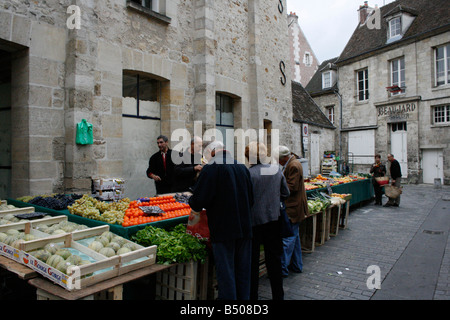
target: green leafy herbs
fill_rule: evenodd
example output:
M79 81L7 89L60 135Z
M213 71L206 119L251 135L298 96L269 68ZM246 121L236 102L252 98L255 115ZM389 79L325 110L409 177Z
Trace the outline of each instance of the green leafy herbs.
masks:
M146 227L137 232L132 238L132 240L143 246L147 247L153 245L157 245L157 263L160 264L185 263L191 260L204 262L207 257L207 251L205 242L191 235L186 233L186 228L182 223L173 228L173 230L169 231L151 226Z

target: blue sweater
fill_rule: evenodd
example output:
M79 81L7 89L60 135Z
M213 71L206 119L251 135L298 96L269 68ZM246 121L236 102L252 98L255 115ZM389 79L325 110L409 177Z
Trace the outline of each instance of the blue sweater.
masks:
M188 202L194 211L199 211L206 209L210 234L210 238L212 242L218 242L243 238L252 238L251 208L253 205L253 187L249 171L246 166L235 161L228 152L220 152L202 170L197 182L193 189L193 194Z

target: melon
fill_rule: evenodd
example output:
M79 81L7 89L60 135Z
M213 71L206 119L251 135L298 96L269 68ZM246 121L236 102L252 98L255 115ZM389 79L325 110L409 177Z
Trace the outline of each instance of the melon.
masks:
M114 242L110 242L106 247L110 247L110 248L114 249L115 252L117 252L121 247L118 243Z
M67 268L73 264L67 261L61 261L56 267L56 269L63 273L67 274Z
M0 232L0 242L4 242L4 241L7 237L8 235L6 233Z
M31 241L36 239L36 237L34 235L30 234L24 234L26 235L22 238L26 241Z
M49 243L44 246L44 249L53 255L54 254L61 248L60 246L54 243Z
M111 241L111 242L115 242L119 244L121 246L123 246L126 242L127 244L127 240L122 237L118 236L115 236Z
M19 236L19 233L21 233L17 230L13 229L9 229L5 232L9 235L12 236Z
M66 260L64 260L60 255L53 254L55 255L50 256L47 261L46 263L50 266L56 268L59 263Z
M109 240L106 236L99 236L98 238L97 236L95 240L101 242L104 247L108 244L109 244L110 241Z
M65 231L61 229L57 229L58 230L54 230L52 233L52 235L65 234L66 234L66 231Z
M101 236L105 237L111 242L112 240L116 235L113 233L109 231L106 231L102 233Z
M13 242L19 239L17 238L19 237L12 235L10 235L6 237L4 241L4 243L8 245L12 245Z
M68 249L60 249L58 250L57 250L55 254L60 255L65 260L69 258L72 254L71 253Z
M14 241L11 245L13 247L17 249L20 249L20 244L26 242L22 239L18 239Z
M32 253L31 253L34 257L46 263L47 261L51 256L51 255L48 251L44 250L38 250Z
M74 265L79 265L82 260L82 258L78 255L73 255L69 256L66 260L67 261Z
M90 243L88 247L93 250L97 252L98 252L104 247L102 243L98 241L94 241Z
M99 252L101 254L107 257L111 257L117 254L115 253L114 249L107 247L102 248Z
M136 248L135 244L128 242L126 243L123 245L122 244L122 248L128 248L132 251L134 251Z
M123 247L121 248L117 251L118 256L119 255L131 252L132 250L126 247Z

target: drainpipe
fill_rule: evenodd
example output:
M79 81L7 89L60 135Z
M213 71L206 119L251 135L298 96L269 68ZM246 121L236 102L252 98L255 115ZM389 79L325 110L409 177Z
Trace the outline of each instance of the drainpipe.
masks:
M338 91L338 89L336 89L335 88L334 93L339 99L340 105L340 111L339 130L339 157L342 162L343 157L342 156L342 124L343 120L342 111L343 106L342 103L342 97Z

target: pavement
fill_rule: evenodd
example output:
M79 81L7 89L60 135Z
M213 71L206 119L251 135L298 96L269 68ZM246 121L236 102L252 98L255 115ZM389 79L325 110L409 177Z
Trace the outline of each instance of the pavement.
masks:
M303 253L303 273L290 273L284 280L285 300L450 300L450 186L442 186L436 189L434 185L403 185L400 207L389 207L375 206L373 202L351 209L347 228L339 230L338 234L310 253ZM271 300L270 284L266 275L260 279L259 295L261 300ZM383 196L383 205L388 199Z

